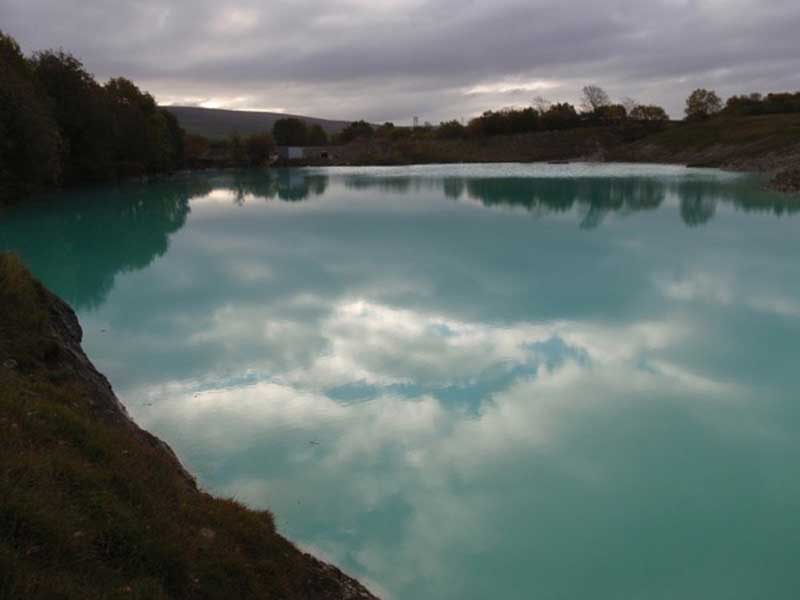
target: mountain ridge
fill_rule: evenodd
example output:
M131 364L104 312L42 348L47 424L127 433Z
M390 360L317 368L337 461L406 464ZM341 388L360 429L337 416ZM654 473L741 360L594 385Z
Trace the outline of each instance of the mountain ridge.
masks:
M250 135L258 133L271 132L273 125L277 120L287 118L296 118L304 121L309 125L319 124L329 135L338 133L351 122L343 120L328 119L294 114L263 111L247 111L227 109L219 109L189 106L177 106L161 106L177 118L181 127L189 134L198 135L212 139L224 139L235 133L242 135Z

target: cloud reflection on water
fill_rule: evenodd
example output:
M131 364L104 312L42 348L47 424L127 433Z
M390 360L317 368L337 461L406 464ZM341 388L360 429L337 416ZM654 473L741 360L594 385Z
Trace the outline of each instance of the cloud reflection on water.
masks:
M21 251L40 277L78 304L89 354L112 381L138 421L169 441L211 490L274 509L286 534L400 598L573 597L688 597L749 597L791 582L780 556L799 521L786 507L800 497L800 483L784 467L800 456L793 429L798 310L797 223L772 217L795 209L736 175L662 167L508 165L222 174L146 187L122 188L99 205L99 192L49 211L42 222L32 208L0 224L0 241Z

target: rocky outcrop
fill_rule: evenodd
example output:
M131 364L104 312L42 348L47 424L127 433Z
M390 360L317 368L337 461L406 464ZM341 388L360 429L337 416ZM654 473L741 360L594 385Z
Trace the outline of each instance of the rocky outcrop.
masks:
M252 511L233 501L214 498L201 489L167 444L135 424L103 375L99 373L81 348L82 330L73 309L30 276L17 257L0 253L0 490L0 597L11 588L19 598L103 598L119 596L120 590L135 598L282 598L288 600L376 600L364 586L335 567L303 552L277 533L269 511ZM47 546L40 543L46 532Z
M36 281L42 301L48 312L48 318L45 324L45 332L52 349L45 357L47 370L58 372L60 377L80 382L83 387L89 390L88 403L94 415L98 418L115 426L125 428L149 445L164 453L168 460L174 464L175 471L193 488L197 489L195 478L186 470L168 444L139 427L130 417L121 401L117 398L108 379L97 370L85 354L81 345L83 334L78 318L70 306Z
M800 167L796 167L783 170L774 175L770 183L770 187L779 191L790 193L800 193Z

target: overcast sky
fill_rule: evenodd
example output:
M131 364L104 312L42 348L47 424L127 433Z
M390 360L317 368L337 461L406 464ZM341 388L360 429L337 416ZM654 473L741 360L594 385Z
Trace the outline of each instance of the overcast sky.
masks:
M26 52L60 46L78 56L100 80L123 74L154 94L160 103L284 111L323 117L409 123L414 115L432 121L473 116L487 109L529 104L535 96L577 102L580 88L587 83L603 85L615 100L628 95L642 102L663 104L673 116L681 116L685 96L697 86L716 88L723 96L754 91L800 90L800 0L407 0L0 0L0 28L18 40Z

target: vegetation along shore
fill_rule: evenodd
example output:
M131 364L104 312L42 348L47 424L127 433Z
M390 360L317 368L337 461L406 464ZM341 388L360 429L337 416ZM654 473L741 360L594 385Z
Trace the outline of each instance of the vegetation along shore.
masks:
M284 165L390 165L463 162L518 162L580 160L675 163L767 173L772 188L788 192L800 192L800 93L751 94L722 100L715 92L699 88L687 98L684 120L671 121L662 107L626 100L615 104L600 86L586 86L581 106L538 98L528 107L489 111L465 123L456 120L406 127L387 123L377 125L361 120L349 124L321 119L179 107L159 107L152 96L121 76L100 85L76 57L62 51L45 50L26 58L13 38L0 34L0 131L6 140L0 151L0 203L15 201L41 189L169 173L182 169ZM292 146L310 150L294 157L282 156L275 148Z

